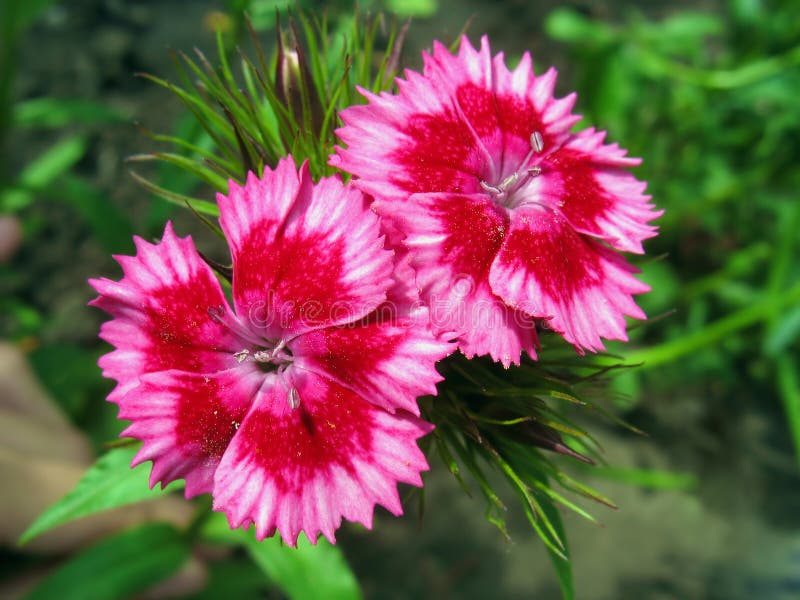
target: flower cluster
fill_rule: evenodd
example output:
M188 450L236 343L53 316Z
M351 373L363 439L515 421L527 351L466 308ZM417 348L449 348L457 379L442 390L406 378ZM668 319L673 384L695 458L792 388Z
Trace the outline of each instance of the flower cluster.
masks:
M647 290L617 251L642 252L641 242L656 232L648 223L658 215L627 168L638 163L592 129L572 134L574 96L554 99L555 70L535 77L527 53L514 71L507 70L501 53L493 57L485 37L478 51L464 38L457 57L438 44L425 59L423 74L407 71L396 95L364 93L369 103L342 110L339 138L343 144L329 161L354 177L345 185L337 175L313 182L306 163L298 169L292 156L218 195L219 220L233 259L229 302L225 277L219 278L188 238L177 238L169 222L159 244L136 239L137 255L117 257L125 275L120 281L91 280L100 297L92 302L112 315L100 335L116 348L100 360L105 375L118 381L109 398L131 424L122 434L144 442L134 462L152 461L151 485L185 479L187 497L211 492L216 510L225 511L232 527L254 525L259 539L277 532L293 546L301 530L314 543L320 533L332 542L343 517L370 527L375 503L401 514L397 482L419 485L428 464L416 441L434 427L421 418L417 397L436 394L436 363L458 348L467 356L488 355L505 366L519 363L522 350L535 358L537 325L556 331L580 351L603 349L601 338L625 339L625 316L644 318L631 296Z

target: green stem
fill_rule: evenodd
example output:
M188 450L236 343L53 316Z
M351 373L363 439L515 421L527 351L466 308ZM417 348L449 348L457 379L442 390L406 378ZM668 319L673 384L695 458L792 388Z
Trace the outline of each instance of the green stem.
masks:
M777 358L776 362L778 379L778 385L787 418L789 429L792 435L798 461L800 464L800 383L797 376L797 367L788 355L784 355Z
M787 354L777 354L775 365L778 383L778 390L781 397L789 428L794 443L797 458L800 463L800 386L791 356ZM771 296L777 294L785 284L792 264L797 229L800 224L800 204L794 203L790 209L789 218L783 221L783 229L781 239L772 262L767 285L767 293ZM780 311L776 309L772 313L766 328L767 334L780 326Z
M643 363L641 368L651 368L674 361L684 356L716 343L736 331L770 318L774 313L794 304L800 301L800 282L783 293L775 296L767 296L764 300L730 314L714 322L702 329L661 345L650 348L632 352L626 355L626 361L630 363Z
M778 74L788 68L800 64L800 45L781 55L770 57L744 65L734 69L718 70L708 70L695 67L672 60L645 48L640 48L640 64L650 75L671 77L688 83L714 89L731 89L751 85Z
M707 294L715 292L733 279L743 279L750 275L772 257L772 246L766 242L758 242L738 251L727 260L724 267L713 273L687 283L684 287L683 293L686 301L690 301Z

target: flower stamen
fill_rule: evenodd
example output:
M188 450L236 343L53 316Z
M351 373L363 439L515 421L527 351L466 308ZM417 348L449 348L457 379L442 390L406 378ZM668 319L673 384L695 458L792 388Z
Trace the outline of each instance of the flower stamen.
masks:
M246 327L239 322L238 319L227 314L223 305L208 307L207 311L211 319L230 330L234 334L241 339L256 345L260 345L261 341Z
M287 403L291 410L296 410L300 405L301 399L298 390L293 386L289 386L284 376L284 373L286 369L286 365L282 365L278 368L277 375L277 380L286 392Z
M291 387L288 392L287 397L288 404L291 409L294 410L298 408L300 404L300 398L298 390L294 387Z
M541 174L542 170L539 165L527 166L535 154L541 153L544 149L544 140L542 134L538 131L534 131L530 136L529 140L530 144L530 150L519 164L518 168L509 175L497 186L489 184L485 181L480 181L480 185L482 189L494 197L495 201L506 201L513 191L515 191L519 184L530 178L536 177Z
M274 357L272 351L266 350L257 350L253 355L254 361L262 363L268 363L273 362Z

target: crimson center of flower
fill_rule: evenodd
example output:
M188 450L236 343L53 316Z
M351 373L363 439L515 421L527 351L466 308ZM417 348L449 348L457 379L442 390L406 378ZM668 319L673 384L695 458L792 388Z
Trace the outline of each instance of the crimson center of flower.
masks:
M529 165L534 155L542 153L544 149L544 140L542 134L538 131L534 131L530 136L530 150L511 174L506 177L497 185L493 185L481 180L480 185L497 203L506 208L516 208L525 204L539 204L546 208L548 207L542 203L532 199L528 195L517 193L527 182L541 174L542 170L539 165Z

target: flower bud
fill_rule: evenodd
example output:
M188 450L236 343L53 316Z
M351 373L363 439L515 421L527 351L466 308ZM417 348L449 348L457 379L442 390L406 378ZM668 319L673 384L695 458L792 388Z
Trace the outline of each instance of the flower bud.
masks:
M278 27L277 61L275 81L276 94L281 102L285 105L301 128L310 127L314 133L320 133L324 117L323 104L318 94L305 53L297 40L295 28L293 21L285 35Z

